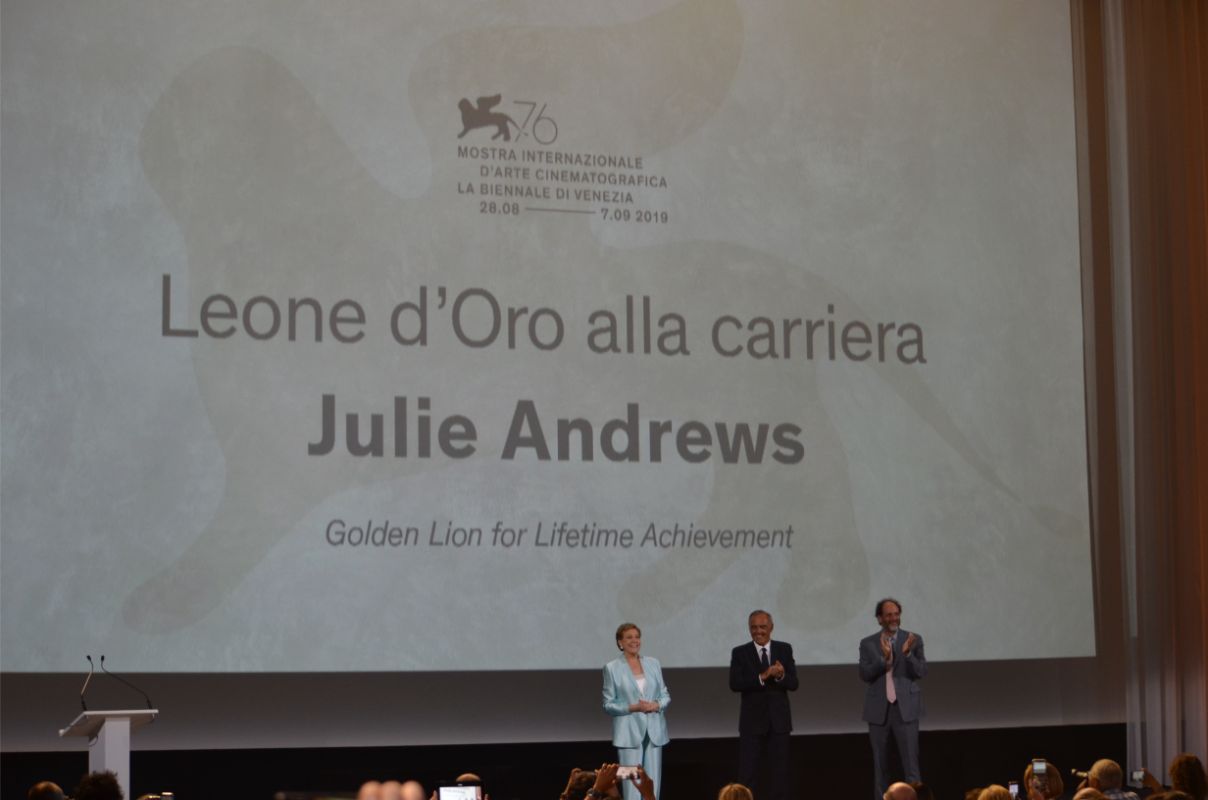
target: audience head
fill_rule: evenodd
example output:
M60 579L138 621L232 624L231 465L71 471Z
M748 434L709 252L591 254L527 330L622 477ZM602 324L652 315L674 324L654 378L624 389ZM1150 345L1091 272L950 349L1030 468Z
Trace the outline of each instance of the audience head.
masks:
M1008 790L1002 786L997 784L993 784L983 789L982 789L978 796L978 800L1013 800Z
M1172 790L1154 794L1149 796L1147 800L1196 800L1191 795L1179 790Z
M1087 781L1090 787L1100 789L1120 789L1123 785L1123 770L1117 762L1109 759L1100 759L1094 763L1089 771Z
M1047 767L1042 775L1034 772L1033 762L1029 762L1025 770L1023 778L1023 785L1026 796L1031 800L1051 800L1062 797L1064 793L1064 785L1059 768L1046 760L1042 760Z
M1073 800L1107 800L1104 794L1097 789L1088 786L1078 791L1074 796Z
M401 796L401 783L396 780L388 780L381 783L378 796L380 800L400 800Z
M423 786L418 781L412 780L408 780L402 784L400 791L401 800L427 800L427 795Z
M587 791L593 786L595 779L595 771L587 771L574 768L571 773L564 791L560 796L561 800L583 800L586 796Z
M124 800L124 796L117 778L116 774L111 771L91 773L83 777L73 793L73 800Z
M1208 800L1208 779L1203 765L1195 755L1184 753L1175 757L1169 766L1169 772L1172 788L1188 794L1195 800Z
M719 792L717 800L753 800L753 795L750 789L744 785L739 783L733 783L723 786Z
M476 785L480 787L479 791L484 800L489 800L489 794L482 793L482 780L480 776L471 772L466 772L457 776L455 782L459 784L465 784Z
M889 786L883 796L884 800L917 800L916 792L910 784L902 782L895 782Z
M363 783L358 791L357 800L380 800L381 783L375 780L371 780Z
M966 791L964 800L977 800L982 790L982 787L975 787Z
M61 788L55 783L48 781L42 781L30 788L27 794L27 800L64 800L64 794Z
M917 796L918 800L935 800L935 796L934 793L928 785L920 781L916 781L909 784L914 790Z

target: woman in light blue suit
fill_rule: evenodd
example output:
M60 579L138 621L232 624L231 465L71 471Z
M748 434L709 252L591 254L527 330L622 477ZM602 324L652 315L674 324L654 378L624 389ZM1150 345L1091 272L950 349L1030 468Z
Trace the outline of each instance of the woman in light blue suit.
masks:
M623 767L640 765L653 782L656 799L661 789L661 747L669 742L664 712L671 700L657 660L640 656L641 630L633 623L624 623L616 630L616 644L623 655L603 666L603 708L613 719L613 744L618 748L618 761ZM623 783L625 800L640 800L637 788L630 780Z

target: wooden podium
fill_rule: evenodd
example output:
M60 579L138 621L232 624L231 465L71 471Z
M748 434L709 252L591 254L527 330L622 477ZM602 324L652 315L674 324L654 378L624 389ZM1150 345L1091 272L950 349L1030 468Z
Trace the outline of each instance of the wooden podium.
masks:
M59 731L60 737L87 737L89 744L89 772L111 771L116 774L124 796L130 798L130 739L132 731L153 721L159 713L157 709L84 711L67 726Z

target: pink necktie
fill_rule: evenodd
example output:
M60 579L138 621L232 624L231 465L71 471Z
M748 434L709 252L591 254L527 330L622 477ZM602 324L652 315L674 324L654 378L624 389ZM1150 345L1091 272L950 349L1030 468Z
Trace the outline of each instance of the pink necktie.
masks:
M896 702L897 698L896 693L896 689L893 680L893 663L890 667L886 674L886 690L888 703L892 704ZM891 650L891 658L892 656L892 648Z

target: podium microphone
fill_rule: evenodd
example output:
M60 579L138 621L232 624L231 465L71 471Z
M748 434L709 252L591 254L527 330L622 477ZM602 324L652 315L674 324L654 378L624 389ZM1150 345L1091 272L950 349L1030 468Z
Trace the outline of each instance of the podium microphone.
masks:
M87 707L84 698L85 693L94 672L94 665L90 654L86 654L86 658L90 664L90 668L79 694L81 706L83 711L87 711Z
M137 692L142 695L145 700L148 709L153 709L154 707L147 693L142 690L129 681L109 671L105 667L105 656L102 654L100 658L101 669L106 674L133 689Z

